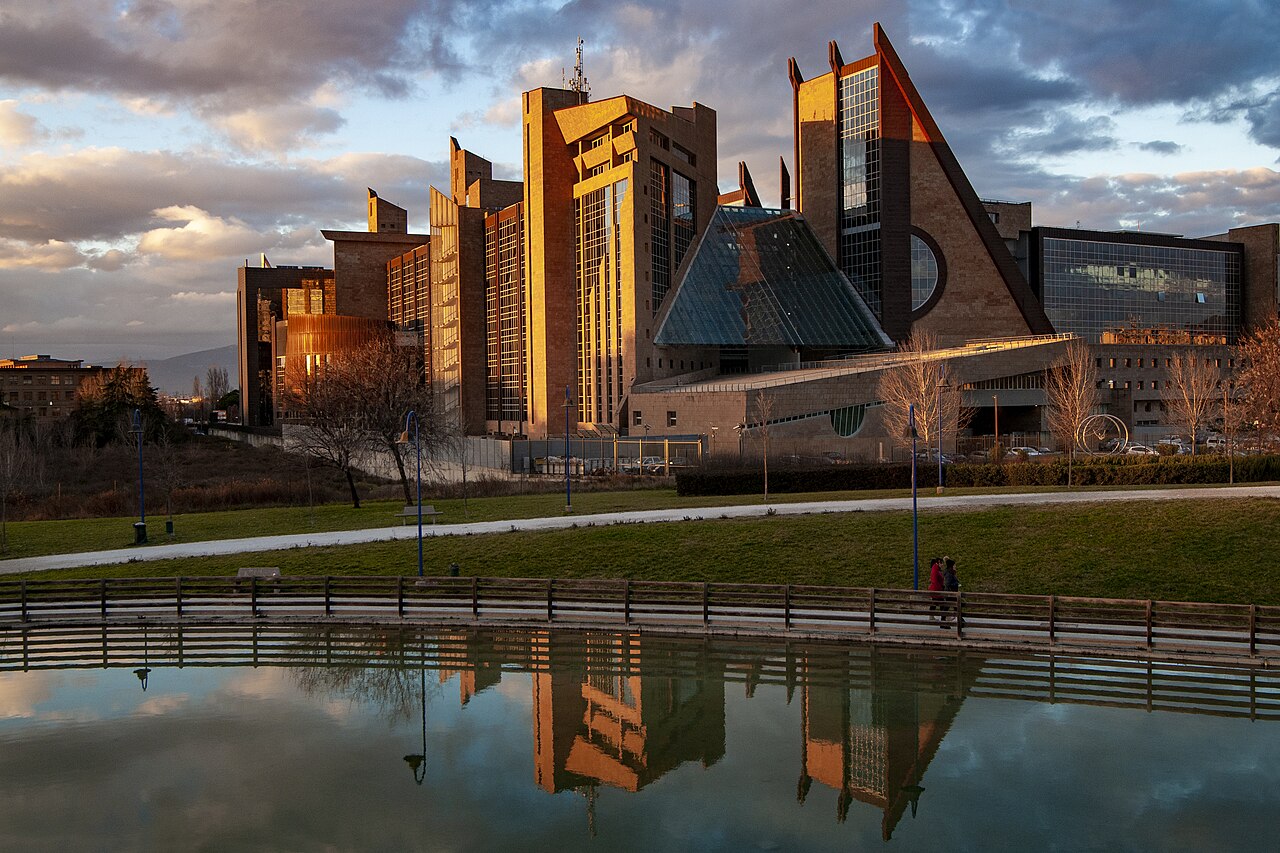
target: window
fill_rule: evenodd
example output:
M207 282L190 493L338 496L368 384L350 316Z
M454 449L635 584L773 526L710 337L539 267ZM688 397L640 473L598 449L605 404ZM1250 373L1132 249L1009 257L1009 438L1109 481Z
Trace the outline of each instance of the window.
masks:
M1142 380L1138 380L1137 386L1138 390L1144 390L1144 381Z
M1132 367L1132 359L1126 358L1124 362L1124 367L1128 368Z
M696 155L684 148L678 144L672 144L672 150L675 156L692 166L696 166Z
M670 144L668 139L666 136L654 129L650 128L649 133L649 141L653 144L665 150L670 148Z
M918 310L933 296L939 280L939 265L931 247L918 235L912 234L910 240L911 286L912 302L911 306L913 311Z
M1116 359L1114 358L1110 358L1109 361L1109 367L1111 368L1115 368L1116 366Z
M668 410L667 415L667 427L677 427L677 412Z
M1151 390L1159 390L1159 381L1154 379L1151 383Z
M643 423L642 411L636 409L633 413L633 425L637 426L641 426Z

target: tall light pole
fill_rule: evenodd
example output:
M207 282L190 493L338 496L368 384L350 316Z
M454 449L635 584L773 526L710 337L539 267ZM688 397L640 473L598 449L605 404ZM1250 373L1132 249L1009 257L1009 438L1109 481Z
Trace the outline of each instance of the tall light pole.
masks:
M995 449L995 445L999 445L998 413L998 394L993 394L994 431L995 439L993 446L993 453Z
M570 386L566 386L564 407L565 411L565 454L564 458L565 464L566 506L566 512L572 512L571 498L570 455L570 438L569 427L572 402Z
M710 427L711 431L711 450L710 454L714 459L715 453L715 441L718 430L718 426L714 425Z
M412 439L415 448L416 464L417 537L418 569L418 576L423 577L422 505L421 498L421 460L419 426L419 420L415 410L411 410L406 414L405 429L397 443L406 444L410 441L410 422L413 426Z
M135 408L133 415L132 431L136 434L137 442L139 493L139 505L140 521L135 527L135 544L146 544L147 540L145 513L145 500L142 445L143 441L143 434L142 417L140 408Z
M412 772L416 784L422 785L425 779L426 745L425 696L425 646L420 652L420 679L421 713L422 752L415 754L405 755L403 760L408 764ZM422 642L421 636L418 642Z
M936 404L938 417L937 454L937 473L936 494L943 494L943 463L942 459L943 445L943 412L942 403L944 391L948 386L944 372L941 372L937 386L937 395Z
M915 403L910 403L909 408L909 425L912 441L911 483L912 491L913 537L913 590L919 590L918 524L917 485L917 434L915 418Z

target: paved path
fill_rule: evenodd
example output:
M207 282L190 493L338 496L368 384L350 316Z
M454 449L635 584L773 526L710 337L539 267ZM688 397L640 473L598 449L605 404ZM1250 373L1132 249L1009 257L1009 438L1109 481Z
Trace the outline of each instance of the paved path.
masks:
M417 525L306 533L125 548L105 551L52 555L0 561L0 575L75 567L118 564L141 561L260 552L294 548L341 545L416 538ZM910 497L649 510L423 526L424 537L565 529L571 527L713 519L759 517L771 511L779 515L891 511L910 510ZM920 505L922 513L945 509L961 510L1014 505L1023 506L1134 501L1207 500L1245 497L1280 498L1280 486L1236 486L1232 487L970 495L921 496Z

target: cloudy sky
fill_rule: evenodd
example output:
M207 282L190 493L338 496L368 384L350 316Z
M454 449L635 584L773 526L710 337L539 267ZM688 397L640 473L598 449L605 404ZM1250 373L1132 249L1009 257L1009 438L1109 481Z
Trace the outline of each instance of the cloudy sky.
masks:
M871 24L882 22L981 196L1034 202L1036 224L1153 230L1200 236L1241 224L1280 220L1280 18L1265 0L1171 2L1082 0L1068 5L1008 0L823 0L791 4L783 15L774 0L655 0L651 2L502 0L124 0L0 0L0 355L38 351L97 360L161 357L234 342L235 267L265 251L274 263L331 264L321 227L363 227L365 186L410 209L410 228L426 231L427 186L444 183L447 136L495 161L504 178L519 174L518 92L541 85L559 86L579 34L586 40L586 70L595 98L626 92L661 106L699 101L718 110L721 188L733 184L738 159L748 160L767 203L777 202L777 157L792 150L788 56L811 76L826 68L826 41L835 38L848 61L869 53Z

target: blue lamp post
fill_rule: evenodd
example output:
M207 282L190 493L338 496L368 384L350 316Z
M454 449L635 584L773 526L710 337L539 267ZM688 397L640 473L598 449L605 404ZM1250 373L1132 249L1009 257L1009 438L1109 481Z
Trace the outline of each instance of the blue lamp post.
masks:
M912 494L913 537L913 590L919 590L918 524L917 487L917 435L915 416L915 406L913 402L909 407L909 426L911 434L912 446L911 480Z
M147 544L145 512L145 499L143 465L143 434L142 417L140 408L135 408L133 415L132 430L136 436L137 442L139 493L139 508L140 518L139 522L135 527L135 544Z
M408 443L410 434L410 423L412 423L412 440L415 448L416 466L417 537L418 576L423 577L422 509L421 496L421 458L419 434L419 420L415 410L411 410L406 414L405 429L400 438L400 443Z

